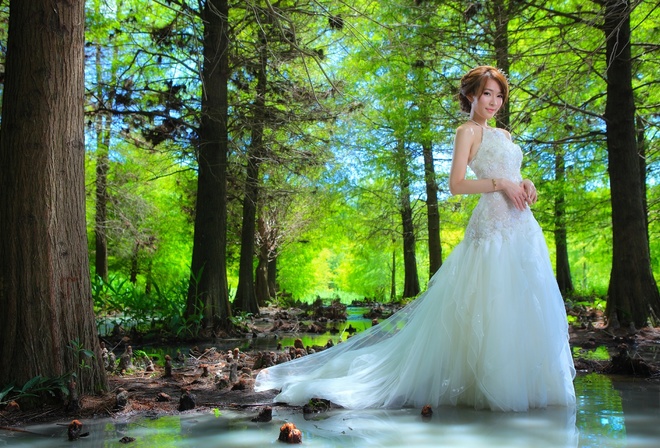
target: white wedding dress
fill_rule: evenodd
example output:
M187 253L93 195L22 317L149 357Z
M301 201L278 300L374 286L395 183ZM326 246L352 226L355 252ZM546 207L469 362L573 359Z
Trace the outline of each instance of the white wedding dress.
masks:
M542 230L529 209L518 211L501 191L482 194L468 224L464 239L453 251L429 282L427 290L411 303L383 322L327 350L262 370L256 378L255 390L281 389L274 401L300 405L315 397L327 399L346 408L389 408L452 405L464 405L502 411L521 411L553 405L572 406L576 403L573 382L575 371L568 341L568 325L563 301L555 280ZM483 141L470 167L478 178L506 178L520 183L521 149L499 130L489 128L483 130Z

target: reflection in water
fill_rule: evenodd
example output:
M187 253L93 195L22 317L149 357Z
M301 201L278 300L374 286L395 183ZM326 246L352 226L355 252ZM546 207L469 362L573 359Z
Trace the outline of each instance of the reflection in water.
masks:
M320 334L303 333L301 334L281 334L281 338L277 339L267 337L254 339L248 342L255 348L260 349L274 349L279 341L283 347L289 346L293 346L295 339L301 338L304 347L325 346L330 339L335 344L346 339L352 335L364 331L372 326L372 320L364 317L364 313L370 311L370 307L347 307L347 321L331 321L326 323L327 332ZM306 323L312 322L310 321L303 321Z
M430 421L422 420L418 409L353 411L337 410L308 419L301 413L287 408L274 410L272 423L255 423L250 420L258 411L222 411L219 417L210 412L185 414L154 418L85 420L83 429L90 432L90 436L75 442L75 447L196 447L200 446L244 447L285 446L277 441L281 424L287 421L292 422L303 432L303 446L310 447L454 447L504 446L509 447L660 447L660 383L592 374L577 377L575 383L578 400L577 410L558 407L521 413L503 413L451 407L436 408ZM0 447L72 447L66 436L66 426L46 424L22 428L40 435L0 431ZM123 437L132 437L136 440L127 446L118 441Z
M578 434L575 424L575 411L564 408L552 408L521 413L485 412L467 408L443 407L435 410L431 420L423 420L417 409L391 411L383 410L359 411L337 411L320 420L306 421L293 414L290 419L305 433L310 433L315 440L322 440L329 443L321 446L354 446L358 447L377 446L402 447L411 446L417 447L429 446L462 446L553 447L578 447Z
M622 411L625 421L626 442L628 447L652 446L657 448L660 444L660 400L659 385L657 380L638 379L629 377L612 377L612 385L620 393L622 405Z
M607 440L607 446L626 446L626 429L621 396L619 391L615 390L609 377L597 374L590 374L579 376L574 380L578 405L577 423L582 432L582 446L602 446L603 441Z

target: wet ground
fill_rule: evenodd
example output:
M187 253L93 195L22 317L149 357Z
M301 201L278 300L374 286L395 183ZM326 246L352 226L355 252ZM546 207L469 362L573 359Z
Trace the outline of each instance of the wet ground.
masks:
M250 331L245 337L217 339L211 343L163 348L136 344L133 353L145 353L156 362L154 371L147 371L137 356L133 368L110 375L110 393L96 397L81 397L81 411L72 414L54 406L28 411L2 409L0 415L0 446L57 446L67 443L67 426L74 418L80 420L89 436L76 440L77 446L123 446L122 438L136 446L258 446L276 443L280 426L286 421L294 422L302 432L305 445L330 447L341 446L568 446L660 446L660 349L660 328L647 328L636 331L607 329L589 324L571 328L571 344L579 374L575 381L578 404L576 410L551 409L515 414L456 408L435 409L431 419L423 420L418 409L391 411L350 411L335 409L325 413L305 415L300 408L273 405L271 422L252 422L259 412L271 404L274 393L253 393L252 382L260 366L260 354L273 351L281 353L295 344L306 348L335 343L371 325L370 307L350 308L347 320L328 319L321 315L307 320L298 319L295 313L272 309L251 323ZM194 408L181 408L182 397L187 394L194 398ZM166 355L172 358L172 372L169 377L162 365ZM117 356L125 349L119 346Z
M190 447L196 446L251 447L283 445L277 441L281 425L289 421L301 430L303 446L318 447L435 447L439 446L454 447L655 447L660 446L660 383L651 381L614 377L598 374L579 375L575 383L578 396L577 409L551 408L520 413L504 413L449 407L435 409L430 419L422 418L418 409L353 411L336 409L322 414L305 415L299 408L274 408L272 422L253 422L257 409L230 408L197 410L154 418L147 414L119 414L111 418L96 418L85 420L83 429L90 435L74 442L77 447L112 447L129 446ZM22 432L0 431L0 446L33 447L71 447L72 443L67 438L67 421L25 426Z

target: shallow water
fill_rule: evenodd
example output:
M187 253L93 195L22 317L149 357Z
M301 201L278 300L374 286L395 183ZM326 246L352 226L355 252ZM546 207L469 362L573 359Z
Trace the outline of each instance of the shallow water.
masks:
M147 417L84 420L84 431L89 431L91 435L75 442L67 441L66 426L49 424L26 427L30 434L0 430L0 446L33 447L172 447L239 447L286 446L277 441L280 424L291 421L303 432L303 446L316 447L486 447L660 447L660 382L591 374L577 377L575 382L578 404L576 409L552 408L521 413L504 413L449 407L436 408L431 420L422 420L418 409L353 411L339 410L305 419L302 413L288 409L274 410L272 423L255 423L251 421L257 412L221 411L217 417L214 413L189 413L152 419ZM127 445L118 441L124 436L133 437L135 441Z

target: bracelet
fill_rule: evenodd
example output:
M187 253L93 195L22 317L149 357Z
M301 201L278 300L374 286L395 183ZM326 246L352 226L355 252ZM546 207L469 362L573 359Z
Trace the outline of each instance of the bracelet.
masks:
M497 183L495 178L492 178L491 181L492 181L493 189L496 190L497 190Z

